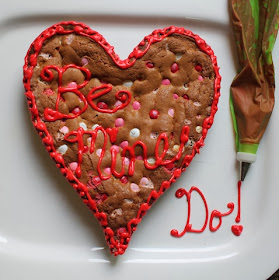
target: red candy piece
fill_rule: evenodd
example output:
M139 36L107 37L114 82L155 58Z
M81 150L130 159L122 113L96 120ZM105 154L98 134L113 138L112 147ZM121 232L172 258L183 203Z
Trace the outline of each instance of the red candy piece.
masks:
M150 62L147 62L146 65L148 68L153 68L154 66L154 64Z
M121 182L121 183L125 184L129 181L128 180L127 176L123 176L123 178L122 176L120 180Z
M149 114L151 119L157 119L159 115L159 112L157 110L153 109L154 110L151 110Z
M178 71L179 69L179 67L177 63L173 63L171 67L171 72L174 73Z
M98 108L103 109L107 109L108 107L108 105L106 103L102 102L98 102L97 105Z
M196 71L201 72L203 68L202 69L202 65L198 64L195 66L195 69Z
M101 180L100 177L96 176L95 175L92 179L92 183L96 186L100 185L101 184Z
M96 204L100 204L101 203L105 200L107 199L108 195L106 194L97 194L95 198Z
M184 99L189 100L189 96L186 94L184 94L183 97Z

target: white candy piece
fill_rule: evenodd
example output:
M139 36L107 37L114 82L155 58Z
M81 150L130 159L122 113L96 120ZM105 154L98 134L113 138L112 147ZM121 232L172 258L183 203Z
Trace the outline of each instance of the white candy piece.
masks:
M202 131L202 127L200 126L196 126L196 131L197 133L201 133Z
M193 140L189 139L187 143L185 145L186 147L190 147L188 146L193 147L195 143L195 141Z
M68 148L68 146L64 144L65 145L60 146L57 150L61 155L63 155L67 152Z
M182 57L182 53L176 53L175 56L176 56L176 60L180 60Z
M83 128L85 130L87 130L87 126L84 122L80 122L82 123L79 123L79 126Z
M124 199L124 203L129 203L129 204L133 203L133 201L129 199Z
M92 126L93 131L94 130L99 126L101 125L98 124L96 124ZM102 133L102 131L100 130L98 130L98 133Z
M201 106L200 102L194 102L193 104L198 107Z
M49 54L45 53L41 53L38 55L46 59L50 59L52 56Z
M139 137L140 135L140 130L137 128L133 128L130 132L130 137L135 138Z
M157 132L151 132L150 137L151 139L155 139L159 137L157 136L159 136Z
M155 164L156 160L155 162L155 158L151 157L147 159L147 162L150 164Z
M67 44L71 44L74 39L75 36L72 34L68 35L66 38L66 42Z
M178 152L180 148L180 146L178 145L174 145L172 149L174 152Z
M133 83L132 81L126 81L122 83L124 84L123 85L127 87L131 87Z

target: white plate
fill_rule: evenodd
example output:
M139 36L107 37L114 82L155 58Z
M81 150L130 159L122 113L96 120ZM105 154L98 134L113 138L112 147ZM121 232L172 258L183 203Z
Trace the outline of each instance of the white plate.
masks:
M1 111L1 145L0 232L0 279L47 279L75 279L79 278L120 279L186 279L267 279L279 266L279 202L279 174L277 166L279 153L278 142L279 131L278 127L279 109L277 104L259 149L257 162L252 166L243 185L242 198L242 224L244 229L240 237L234 236L229 228L234 224L236 210L229 216L224 218L221 228L213 234L208 228L201 234L189 233L178 239L170 236L170 230L176 228L180 231L184 228L186 216L185 198L178 200L174 192L181 187L188 189L193 185L200 187L208 202L210 211L217 209L224 213L228 202L237 202L237 166L235 161L234 138L229 109L229 87L235 73L235 57L226 1L174 0L169 2L140 0L136 2L107 0L94 3L88 0L60 2L52 0L46 2L9 0L0 11ZM70 186L60 174L43 148L39 138L32 126L27 109L22 82L22 71L23 59L30 44L39 33L51 25L62 20L74 20L83 22L103 34L121 57L125 58L144 36L156 29L171 25L182 26L197 33L210 44L217 56L222 78L221 96L215 122L206 139L206 145L178 181L152 208L139 226L125 254L116 258L109 255L100 227ZM200 217L201 203L197 200L193 212L192 220L197 226L202 223ZM277 41L274 54L278 79L279 45Z

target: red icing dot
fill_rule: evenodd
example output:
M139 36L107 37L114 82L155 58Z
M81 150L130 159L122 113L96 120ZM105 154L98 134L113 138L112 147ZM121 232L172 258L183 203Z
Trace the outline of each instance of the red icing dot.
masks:
M127 176L123 176L123 178L122 176L120 180L121 182L121 183L125 184L129 181L128 180Z
M179 67L177 63L173 63L171 67L171 72L174 73L178 71L179 69Z
M83 153L86 153L88 151L88 147L86 146L84 146L83 149Z
M98 108L103 109L107 109L108 107L108 105L106 103L102 102L98 102L97 105Z
M169 163L171 164L167 164L166 167L165 165L166 169L171 170L174 168L174 163Z
M201 72L203 68L202 69L202 65L198 64L195 66L195 69L196 71Z
M189 96L186 94L184 94L183 97L184 99L189 100Z
M117 235L120 236L123 234L127 233L127 232L126 228L122 227L117 230Z
M151 110L149 114L151 119L157 119L159 115L159 112L157 110L153 109L154 110Z
M153 68L154 66L154 64L150 62L147 62L146 65L148 68Z

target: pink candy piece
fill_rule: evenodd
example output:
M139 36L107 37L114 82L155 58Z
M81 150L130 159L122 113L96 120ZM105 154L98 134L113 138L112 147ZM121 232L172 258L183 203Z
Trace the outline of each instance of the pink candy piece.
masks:
M122 102L118 100L115 104L115 107L119 106L123 104Z
M205 79L200 75L198 77L198 81L199 80L201 81Z
M173 97L174 99L178 99L179 96L177 94L173 94Z
M55 93L51 90L53 89L48 88L44 90L43 93L48 96L52 95Z
M129 145L128 141L125 141L121 142L119 146L123 149Z
M172 118L174 115L174 109L169 109L168 112L168 113Z
M133 106L134 111L135 110L139 110L141 106L139 102L138 101L134 101Z
M108 167L104 169L104 172L108 175L112 174L111 173L111 169L112 168Z
M173 63L171 67L171 72L174 73L178 71L179 69L179 67L177 63Z
M69 168L73 171L75 171L77 169L78 165L78 163L76 162L72 162L69 164Z
M69 128L67 126L63 126L63 127L59 129L60 132L64 134L67 134L69 132Z
M116 150L117 154L119 151L119 147L116 145L112 145L110 149L112 149Z
M137 156L136 159L139 160L143 160L143 157L141 156Z
M124 162L125 166L129 166L130 162L129 158L125 157L124 160Z
M82 65L87 65L88 63L88 59L85 57L83 57L81 61L82 63Z
M97 156L100 157L102 150L103 149L97 149L96 152Z
M147 178L146 177L142 177L142 179L140 181L140 186L146 188L150 188L150 189L154 188L154 186L152 182L153 181L151 181Z
M75 82L71 82L66 86L69 88L74 88L72 89L77 88L77 83Z
M171 83L169 79L163 79L162 81L162 85L170 85L170 83Z
M149 184L149 182L148 178L144 177L140 180L140 185L144 186Z
M139 192L139 190L140 190L138 185L134 183L131 183L130 187L133 192Z
M124 126L124 122L123 118L117 118L115 121L115 127L120 127Z
M77 114L81 111L79 107L75 107L77 108L74 108L72 112L73 114Z

